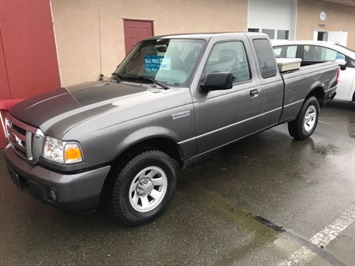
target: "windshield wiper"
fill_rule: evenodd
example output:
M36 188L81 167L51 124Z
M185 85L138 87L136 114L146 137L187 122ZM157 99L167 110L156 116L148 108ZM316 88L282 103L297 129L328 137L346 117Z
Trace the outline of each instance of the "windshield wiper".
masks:
M112 80L112 78L116 80L117 82L121 82L121 77L118 73L114 72L113 71L111 78Z
M166 90L170 89L169 87L161 83L153 78L145 76L136 76L138 77L134 77L134 79L139 80L150 81L157 85L158 85Z

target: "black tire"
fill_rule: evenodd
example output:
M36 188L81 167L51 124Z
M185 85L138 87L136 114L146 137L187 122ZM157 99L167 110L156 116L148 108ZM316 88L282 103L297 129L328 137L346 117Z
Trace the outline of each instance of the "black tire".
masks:
M155 150L151 150L142 153L136 156L126 164L115 178L111 196L111 212L114 218L126 226L134 226L146 223L158 217L165 209L173 197L176 187L176 170L177 164L173 159L163 152Z
M303 140L311 136L316 128L318 123L318 120L320 109L318 101L316 97L312 96L305 101L296 119L288 123L288 128L289 134L293 137L298 140Z

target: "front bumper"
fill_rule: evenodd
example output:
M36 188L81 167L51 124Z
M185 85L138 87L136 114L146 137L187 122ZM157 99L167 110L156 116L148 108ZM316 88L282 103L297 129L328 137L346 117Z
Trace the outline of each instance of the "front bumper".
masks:
M38 165L33 165L27 162L18 156L9 144L5 150L6 162L9 172L11 178L20 189L28 192L36 198L47 204L53 205L57 207L69 211L82 212L95 209L98 205L101 191L105 180L110 170L111 166L105 166L95 169L73 174L64 174L55 172L42 167Z

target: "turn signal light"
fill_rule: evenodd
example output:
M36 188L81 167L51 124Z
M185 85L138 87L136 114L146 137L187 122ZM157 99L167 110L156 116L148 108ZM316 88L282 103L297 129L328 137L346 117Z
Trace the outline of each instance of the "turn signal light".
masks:
M65 163L69 163L80 162L82 161L82 154L80 148L77 144L66 144L65 149L64 155L65 159Z

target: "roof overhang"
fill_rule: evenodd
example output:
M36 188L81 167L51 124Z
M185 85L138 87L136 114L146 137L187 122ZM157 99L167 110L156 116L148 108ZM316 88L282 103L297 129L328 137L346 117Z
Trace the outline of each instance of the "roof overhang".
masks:
M324 2L333 4L338 5L349 7L355 8L355 0L315 0L319 2Z

